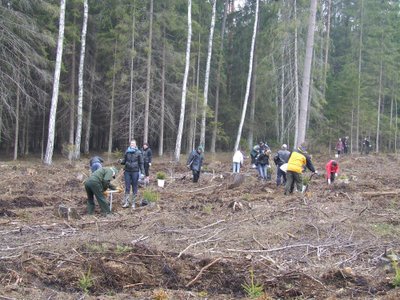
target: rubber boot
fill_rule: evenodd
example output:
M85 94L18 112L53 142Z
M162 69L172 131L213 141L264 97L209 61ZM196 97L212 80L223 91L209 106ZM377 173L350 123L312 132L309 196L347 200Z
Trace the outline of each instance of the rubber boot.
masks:
M135 209L136 205L136 195L132 195L132 209Z
M129 207L130 203L129 202L130 195L129 194L125 194L124 197L124 202L122 207L125 208Z

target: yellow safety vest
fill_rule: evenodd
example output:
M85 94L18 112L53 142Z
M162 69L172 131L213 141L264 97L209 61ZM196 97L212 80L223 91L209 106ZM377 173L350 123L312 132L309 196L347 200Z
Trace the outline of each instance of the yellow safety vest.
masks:
M306 164L307 161L306 156L296 151L293 151L290 157L288 162L288 166L287 171L290 171L298 173L302 173L303 169Z

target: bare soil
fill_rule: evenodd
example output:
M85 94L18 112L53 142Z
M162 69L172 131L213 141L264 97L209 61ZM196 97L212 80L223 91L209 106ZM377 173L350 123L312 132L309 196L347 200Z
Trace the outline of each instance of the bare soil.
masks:
M49 168L38 161L0 162L0 284L0 299L244 299L249 296L243 286L251 284L251 273L256 286L262 287L264 293L259 299L400 299L400 290L392 283L396 275L394 265L400 250L399 182L398 177L399 157L391 155L379 156L347 156L339 159L341 175L332 188L328 188L322 176L313 177L306 194L283 195L283 187L275 187L275 174L270 182L258 181L255 170L245 166L242 172L243 177L235 177L230 172L230 155L219 154L215 157L208 156L198 184L191 183L191 174L183 164L175 164L165 159L154 159L150 188L160 196L156 203L132 210L121 208L122 193L114 196L112 217L102 217L98 205L95 217L86 214L86 196L82 183L88 175L88 158L72 164L60 157ZM77 209L80 219L65 219L55 213L60 204ZM155 178L156 171L167 172L166 186L162 188L158 187ZM318 170L323 173L328 157L321 156L313 158ZM121 175L116 183L123 186Z

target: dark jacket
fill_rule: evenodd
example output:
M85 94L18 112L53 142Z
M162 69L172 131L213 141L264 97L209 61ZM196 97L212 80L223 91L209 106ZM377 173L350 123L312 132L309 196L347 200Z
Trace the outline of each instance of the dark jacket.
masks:
M139 172L144 173L144 165L142 152L139 149L135 148L131 148L129 147L126 152L124 158L120 164L125 165L125 171L130 172Z
M200 171L203 163L203 155L196 150L193 150L190 154L188 160L187 159L187 164L190 168L191 170L196 171Z
M111 183L112 178L113 180L113 175L114 173L112 169L107 167L108 168L101 168L95 171L87 180L87 182L93 182L100 183L103 189L103 191L107 190L109 188L114 190L118 188L112 184Z
M290 151L281 149L281 150L278 151L274 158L274 161L277 166L281 166L286 163L288 162L290 155Z
M95 156L91 158L89 164L91 166L95 163L100 163L101 165L104 161L101 157L97 156Z
M264 152L262 153L260 153L257 157L256 162L257 160L257 164L264 165L268 165L269 163L269 155Z
M152 151L149 147L146 149L142 148L142 151L144 163L151 163L152 161Z

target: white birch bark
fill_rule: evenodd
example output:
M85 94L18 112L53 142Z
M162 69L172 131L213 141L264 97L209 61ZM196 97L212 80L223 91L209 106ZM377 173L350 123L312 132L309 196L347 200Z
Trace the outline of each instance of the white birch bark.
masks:
M161 100L160 125L159 146L159 157L163 156L164 144L164 134L165 112L165 81L166 59L166 29L164 25L163 28L163 42L162 57L162 61L161 82Z
M84 0L84 12L82 29L81 40L81 47L79 67L78 80L78 96L77 119L77 125L75 137L75 151L74 158L79 160L80 156L81 143L82 129L82 121L83 115L82 117L83 103L83 95L84 83L83 85L84 67L85 56L86 42L87 25L88 17L88 0Z
M258 18L259 4L259 0L257 0L256 3L256 8L254 25L251 46L249 64L249 69L246 88L245 97L242 111L241 120L239 126L235 144L234 149L235 152L238 149L240 142L243 126L246 114L247 107L249 95L251 81L252 75L253 60L256 37L257 29Z
M20 105L20 89L19 84L20 84L19 80L20 78L19 72L17 76L17 81L18 83L16 87L16 101L15 120L15 128L14 147L14 153L13 160L17 160L18 156L18 150L19 130L19 117Z
M118 41L117 39L115 40L114 57L113 69L112 82L112 87L110 105L110 118L108 148L108 157L110 157L112 151L113 141L113 137L114 119L114 115L115 95L115 88L116 66L117 54L116 56Z
M191 8L191 0L188 0L188 32L186 52L186 57L185 70L184 74L182 90L181 109L179 122L176 142L175 151L175 162L179 162L180 157L182 137L183 133L183 129L185 114L185 108L187 88L187 82L190 64L190 53L191 41L192 31Z
M298 37L297 16L297 0L294 0L294 10L295 26L294 47L294 73L295 95L295 126L294 147L296 147L298 141L299 121L299 89L298 68Z
M358 77L357 98L357 115L356 136L356 151L358 152L359 148L360 138L360 109L361 87L361 78L362 56L362 52L363 30L363 8L364 0L361 0L360 22L360 29L359 44L359 48L358 69Z
M380 69L379 82L378 107L377 116L377 121L376 140L376 150L377 154L379 152L380 134L380 121L381 111L382 93L382 85L383 67L383 59L381 55Z
M204 89L204 95L202 113L201 125L200 140L200 145L201 145L205 148L205 136L206 124L206 120L208 101L209 75L210 77L210 67L212 55L213 38L215 25L216 5L217 0L213 0L212 14L210 30L208 45L208 50L206 66L205 80Z
M302 91L300 101L300 105L298 131L298 138L296 147L305 141L306 136L307 116L308 111L309 107L309 100L310 82L312 62L313 50L314 38L315 24L317 5L317 0L311 0L310 14L309 19L307 39L306 46L306 54L305 58L302 85Z
M59 32L57 46L57 51L55 68L53 86L52 98L49 119L48 139L44 161L45 164L50 165L52 164L52 158L54 149L55 127L56 114L58 101L59 89L59 84L61 67L63 48L64 35L65 19L65 0L60 0L60 9Z

